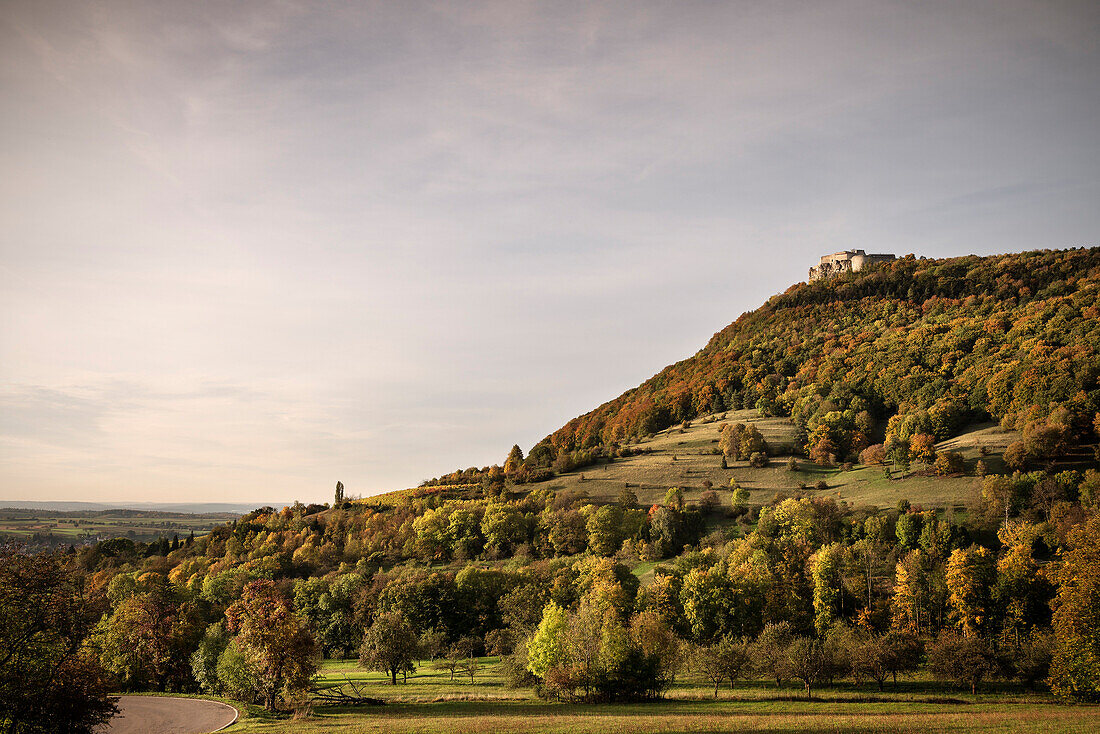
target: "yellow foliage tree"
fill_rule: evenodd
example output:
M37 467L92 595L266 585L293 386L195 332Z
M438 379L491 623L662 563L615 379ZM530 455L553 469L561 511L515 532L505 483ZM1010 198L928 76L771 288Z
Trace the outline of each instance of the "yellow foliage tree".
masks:
M1064 554L1061 563L1049 574L1058 585L1058 593L1054 603L1053 625L1055 642L1049 681L1052 691L1062 698L1100 702L1100 515L1094 515L1070 533L1071 549Z
M964 637L975 637L979 636L987 621L990 603L990 591L993 579L993 566L988 549L976 545L966 549L957 549L952 552L946 567L946 580L951 617Z

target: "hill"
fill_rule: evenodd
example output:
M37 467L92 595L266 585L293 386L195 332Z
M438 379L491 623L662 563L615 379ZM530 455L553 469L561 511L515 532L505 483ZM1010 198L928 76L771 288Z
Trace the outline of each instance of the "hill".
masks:
M459 471L421 487L363 500L346 499L339 485L333 503L260 508L197 535L151 542L117 538L34 557L0 544L0 589L39 590L4 617L13 629L30 619L41 631L75 628L88 643L90 672L117 690L198 691L274 707L299 701L339 711L364 695L364 678L318 676L319 656L361 659L397 687L397 675L417 674L421 652L440 674L462 670L472 686L488 655L507 684L556 700L611 701L658 697L676 681L716 687L745 673L772 681L795 677L809 688L830 679L855 691L893 675L920 672L915 690L926 691L932 673L975 689L984 675L1004 675L1029 686L1045 678L1060 697L1100 700L1097 624L1087 612L1099 594L1100 507L1097 294L1100 252L1077 250L940 261L901 260L874 271L795 287L720 332L702 351L554 433L525 455L516 445L501 466ZM31 612L40 608L67 609L87 627ZM273 673L254 662L277 659L287 664Z
M762 416L788 417L795 426L795 449L805 451L826 433L836 446L838 458L857 459L859 445L872 437L857 437L856 415L865 411L879 423L901 416L883 432L888 440L926 431L942 442L974 423L995 422L1021 431L1030 423L1050 419L1063 426L1070 446L1093 439L1092 421L1100 406L1100 247L928 260L909 256L863 271L794 286L721 330L696 355L667 367L641 385L566 424L532 448L529 467L583 465L593 455L609 454L676 424L727 411L752 409Z

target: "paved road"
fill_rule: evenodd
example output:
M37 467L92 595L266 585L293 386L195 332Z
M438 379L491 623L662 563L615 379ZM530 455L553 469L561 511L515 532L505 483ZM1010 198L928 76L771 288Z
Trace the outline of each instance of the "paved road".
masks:
M119 714L102 730L103 734L206 734L226 726L235 720L238 712L233 707L217 702L198 699L175 698L152 696L121 696L118 700Z

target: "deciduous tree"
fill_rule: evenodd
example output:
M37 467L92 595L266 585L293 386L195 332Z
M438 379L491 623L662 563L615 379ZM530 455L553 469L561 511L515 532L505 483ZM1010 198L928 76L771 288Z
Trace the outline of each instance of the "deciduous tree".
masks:
M406 620L402 612L381 612L365 633L360 652L359 665L388 674L391 678L391 685L396 685L396 676L413 666L418 655L418 639L415 631Z
M307 689L312 677L319 667L319 650L305 620L294 612L290 602L272 581L260 580L247 585L240 599L226 610L227 627L237 635L235 640L258 684L260 697L265 707L272 711L294 695Z

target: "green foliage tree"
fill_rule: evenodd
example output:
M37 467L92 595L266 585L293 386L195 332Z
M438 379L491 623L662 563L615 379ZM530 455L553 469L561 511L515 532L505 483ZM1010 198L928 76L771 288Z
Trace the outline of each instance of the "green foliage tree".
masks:
M588 535L588 547L594 553L604 556L611 556L619 549L624 539L622 535L623 517L623 509L617 505L603 505L590 514L586 523L586 528Z
M221 689L218 678L217 668L219 659L232 639L225 627L224 622L220 620L208 626L198 647L190 659L193 676L203 691L207 693L218 693Z
M749 499L749 491L742 487L738 486L733 490L732 503L735 508L742 508L747 506Z
M508 503L492 503L487 506L481 521L481 531L484 537L487 549L504 554L509 553L518 545L527 541L527 525L523 514L515 505Z
M115 713L116 708L108 696L108 680L98 660L83 646L95 620L95 606L84 596L79 579L65 566L61 556L48 554L25 555L9 547L0 548L0 723L10 732L34 734L65 731L80 734L92 734Z
M844 552L838 542L820 547L812 559L813 566L812 575L814 584L813 603L815 614L814 623L819 635L824 636L827 630L837 622L840 616L843 596L843 584L841 576Z
M895 525L895 533L900 547L906 550L912 550L918 547L920 536L922 529L922 518L920 514L913 512L907 512L900 515Z
M541 621L535 633L528 641L526 646L529 671L539 678L545 680L551 668L558 664L564 659L565 651L564 636L569 624L568 613L555 602L550 602L544 607Z
M360 652L359 666L389 674L391 679L391 685L396 685L397 675L413 667L419 652L418 638L416 633L400 612L382 612L365 632Z
M828 676L833 664L828 651L821 641L813 638L799 637L792 640L786 650L787 670L792 677L803 682L807 698L812 697L812 688Z
M118 596L118 603L109 615L103 618L97 628L96 641L103 667L118 677L124 687L131 689L181 690L192 681L190 654L201 638L206 626L200 609L190 592L173 585L160 573L150 572L141 575L130 588L130 593Z

